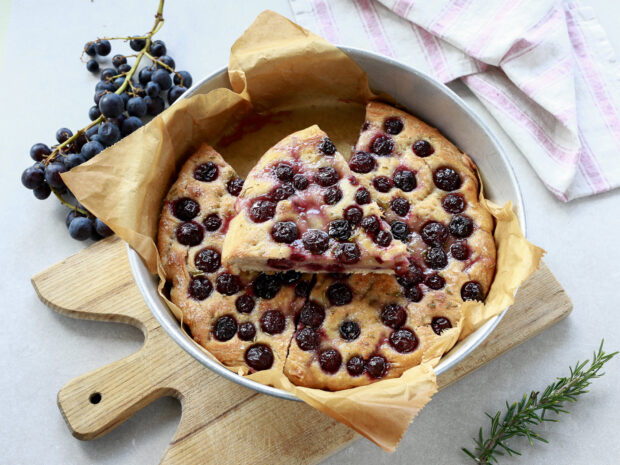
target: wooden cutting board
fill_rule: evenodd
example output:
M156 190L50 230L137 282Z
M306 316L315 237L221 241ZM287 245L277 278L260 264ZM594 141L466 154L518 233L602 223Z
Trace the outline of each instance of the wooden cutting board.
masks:
M278 399L244 388L217 375L203 366L184 351L162 329L145 304L133 280L123 242L113 237L95 244L34 276L32 283L41 300L59 313L76 318L126 323L141 328L145 337L144 347L132 355L71 380L58 393L58 405L73 435L78 439L89 440L102 436L159 397L169 395L179 398L182 405L182 414L179 426L160 463L167 464L221 463L224 458L227 463L278 464L299 464L316 463L361 437L354 431L305 404ZM572 309L571 301L547 267L543 265L520 289L515 303L491 335L466 359L453 369L438 378L439 389L446 387L567 316ZM66 275L81 276L81 280L65 280Z

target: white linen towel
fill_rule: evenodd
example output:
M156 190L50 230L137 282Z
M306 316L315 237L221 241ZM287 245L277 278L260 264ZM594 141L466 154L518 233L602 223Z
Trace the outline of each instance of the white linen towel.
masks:
M609 41L590 8L582 6L580 1L540 0L290 0L297 23L335 43L369 49L409 64L445 83L460 78L482 102L518 147L550 191L562 201L604 192L620 186L620 69Z

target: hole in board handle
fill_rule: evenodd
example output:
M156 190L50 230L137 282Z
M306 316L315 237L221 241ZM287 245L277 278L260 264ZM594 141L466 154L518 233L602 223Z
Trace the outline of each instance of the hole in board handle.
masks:
M100 394L102 393L96 392L92 394L91 394L89 398L91 404L98 404L102 399L102 395Z

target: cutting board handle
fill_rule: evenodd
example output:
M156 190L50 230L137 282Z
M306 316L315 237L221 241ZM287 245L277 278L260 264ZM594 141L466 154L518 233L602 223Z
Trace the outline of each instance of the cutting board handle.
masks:
M93 439L105 434L151 402L165 395L178 395L173 389L161 385L156 381L161 378L156 367L149 366L154 354L152 344L147 340L143 348L129 356L73 379L59 391L57 400L60 411L70 426L73 434L77 439L88 440Z

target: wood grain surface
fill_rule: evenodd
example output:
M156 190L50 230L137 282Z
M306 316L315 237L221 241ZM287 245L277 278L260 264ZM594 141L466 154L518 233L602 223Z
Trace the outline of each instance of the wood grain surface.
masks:
M34 276L32 283L41 300L59 313L76 318L126 323L141 328L146 342L138 352L71 380L58 392L58 406L73 435L82 440L94 439L105 434L157 398L167 395L177 397L182 402L182 414L179 426L160 463L167 464L227 463L244 464L301 464L316 463L359 438L352 430L305 404L278 399L244 388L215 374L191 357L168 336L148 309L134 283L123 242L113 237L95 244ZM547 267L543 265L520 289L515 303L491 335L472 354L453 369L437 378L440 389L453 383L567 316L572 309L571 301ZM69 273L82 279L67 281L64 277Z

